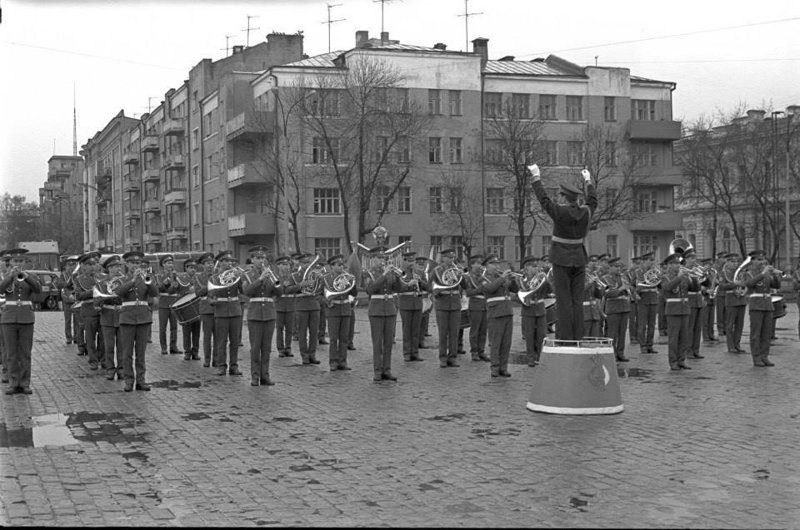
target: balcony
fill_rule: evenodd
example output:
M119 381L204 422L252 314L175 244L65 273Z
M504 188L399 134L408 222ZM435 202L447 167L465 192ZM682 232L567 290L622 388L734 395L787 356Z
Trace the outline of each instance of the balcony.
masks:
M160 200L146 200L144 203L144 208L143 208L145 212L160 212L161 204Z
M267 183L265 175L259 172L253 163L243 163L232 168L227 171L227 176L228 188L234 188L239 186L256 185L263 185Z
M124 215L125 219L129 220L136 219L140 219L141 215L139 206L137 205L124 211Z
M112 215L110 214L100 214L102 215L98 215L96 222L97 226L111 225L113 222Z
M65 169L55 169L48 172L48 179L54 178L55 179L63 179L71 177L71 170Z
M145 243L161 243L161 238L160 227L158 231L152 232L145 232L143 238Z
M682 218L682 214L673 210L661 210L656 212L636 214L642 217L630 221L629 230L634 231L659 232L669 232L683 230Z
M164 135L179 135L185 133L185 119L166 119L163 124L163 128L162 131Z
M275 233L275 227L274 220L269 214L255 213L245 213L228 218L228 229L230 237L240 237L254 235L267 235Z
M106 167L99 171L95 177L95 182L98 186L112 180L112 175L113 175L111 167Z
M227 121L225 129L227 141L251 139L255 137L273 132L274 128L275 112L248 110Z
M666 166L662 167L646 167L634 169L634 177L635 179L634 186L678 186L682 185L682 169L678 166Z
M159 140L158 136L152 135L147 135L142 138L141 143L141 151L145 152L150 151L159 151Z
M164 164L164 169L170 170L175 169L183 169L185 165L184 156L181 154L173 154L165 157Z
M631 120L629 133L630 135L630 140L649 140L672 141L677 140L681 138L681 122L677 121L667 121Z
M151 168L143 170L143 178L144 182L158 182L160 179L161 173L159 169Z
M166 192L164 196L164 205L179 204L185 204L187 199L187 194L186 190L179 189L175 189Z
M123 192L136 192L140 190L141 184L138 178L132 177L127 177L122 179L122 186Z
M185 227L174 227L166 231L166 239L169 240L183 239L187 239L188 233L188 229Z
M139 164L139 153L131 150L123 152L123 164Z

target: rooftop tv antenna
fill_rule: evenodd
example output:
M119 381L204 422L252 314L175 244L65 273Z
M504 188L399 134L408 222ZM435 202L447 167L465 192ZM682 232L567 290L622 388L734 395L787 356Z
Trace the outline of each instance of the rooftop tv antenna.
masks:
M384 10L385 4L393 1L395 0L373 0L373 2L379 2L381 5L381 33L384 33Z
M246 15L247 19L247 27L246 29L242 29L241 31L246 32L246 47L249 47L249 35L251 31L258 30L261 28L259 27L251 28L250 25L250 19L253 18L259 18L258 16Z
M469 51L469 24L468 26L469 17L475 16L484 14L481 12L469 12L469 0L464 0L465 9L463 14L457 16L465 18L465 51Z
M341 6L344 4L327 4L327 12L328 14L326 22L321 22L328 25L328 51L330 54L331 48L331 25L334 23L346 20L345 18L332 20L331 17L331 10L335 7Z
M226 45L224 49L226 58L229 54L230 47L229 44L229 39L233 37L234 36L229 35L225 35L225 37Z
M73 82L73 156L77 156L78 153L77 148L77 126L76 109L75 82Z

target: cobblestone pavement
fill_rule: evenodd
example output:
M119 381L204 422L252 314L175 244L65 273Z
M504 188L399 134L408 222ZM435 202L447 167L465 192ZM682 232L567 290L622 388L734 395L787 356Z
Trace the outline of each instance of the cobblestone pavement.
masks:
M368 322L364 308L357 311L356 351L350 352L352 372L327 372L327 350L322 350L320 366L301 366L298 357L273 359L274 387L250 387L249 377L217 376L215 370L177 355L161 356L155 331L147 353L151 392L123 393L122 384L90 370L85 357L75 356L75 345L64 346L62 314L37 312L33 370L33 395L0 396L1 525L345 526L364 525L406 526L687 527L795 527L800 519L800 449L797 435L800 424L800 350L797 346L797 307L793 304L779 324L772 355L776 368L753 368L750 356L728 354L722 345L704 346L705 359L691 361L692 371L669 372L664 343L656 355L638 355L638 348L628 347L631 362L620 366L620 384L626 411L614 416L556 416L527 411L533 368L515 363L510 379L490 379L488 364L460 356L461 368L440 369L433 349L421 350L426 363L403 363L398 332L393 365L400 382L373 384ZM518 328L511 352L524 351ZM246 337L241 369L250 366Z

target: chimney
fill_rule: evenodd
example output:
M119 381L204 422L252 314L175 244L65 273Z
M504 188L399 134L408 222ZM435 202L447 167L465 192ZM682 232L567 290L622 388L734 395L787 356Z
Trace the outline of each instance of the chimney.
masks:
M388 43L389 41L389 32L381 32L380 34L381 44L384 45Z
M446 49L446 44L439 42L433 45L434 50L435 49L445 51Z
M791 105L786 108L786 114L791 116L792 115L800 115L800 105Z
M508 55L503 57L502 57L498 60L500 61L509 62L513 62L515 58L515 56Z
M359 30L361 31L356 31L356 45L355 43L356 48L361 48L364 44L368 42L369 38L369 32L364 30Z
M473 53L481 56L481 66L483 67L488 60L488 38L477 38L472 40L473 46Z
M766 113L764 110L747 110L746 115L747 113L747 118L751 120L763 120Z
M232 49L232 54L234 55L242 52L244 48L244 46L242 45L234 45Z

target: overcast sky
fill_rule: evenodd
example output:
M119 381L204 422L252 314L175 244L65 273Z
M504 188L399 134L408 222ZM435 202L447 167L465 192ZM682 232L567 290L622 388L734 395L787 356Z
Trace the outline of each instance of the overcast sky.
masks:
M328 9L325 1L279 1L165 0L154 2L127 0L0 0L2 15L0 33L0 193L24 194L31 201L38 201L38 189L46 179L47 161L53 154L72 155L73 138L73 86L76 92L78 149L121 110L134 118L158 105L166 91L187 79L189 69L203 58L220 59L225 55L226 34L229 46L246 43L247 15L251 15L250 45L262 41L269 32L304 33L304 52L310 55L328 52ZM490 59L511 55L527 60L553 53L577 63L629 67L632 74L677 83L674 99L674 117L686 121L738 107L781 109L800 102L800 5L796 0L729 1L689 0L654 2L575 0L565 2L522 0L469 0L469 24L469 38L488 37ZM391 37L404 43L430 46L441 41L453 50L465 50L465 0L386 0L384 24ZM332 19L346 19L330 25L332 50L353 48L356 30L367 30L377 38L381 30L381 2L371 0L330 0Z

